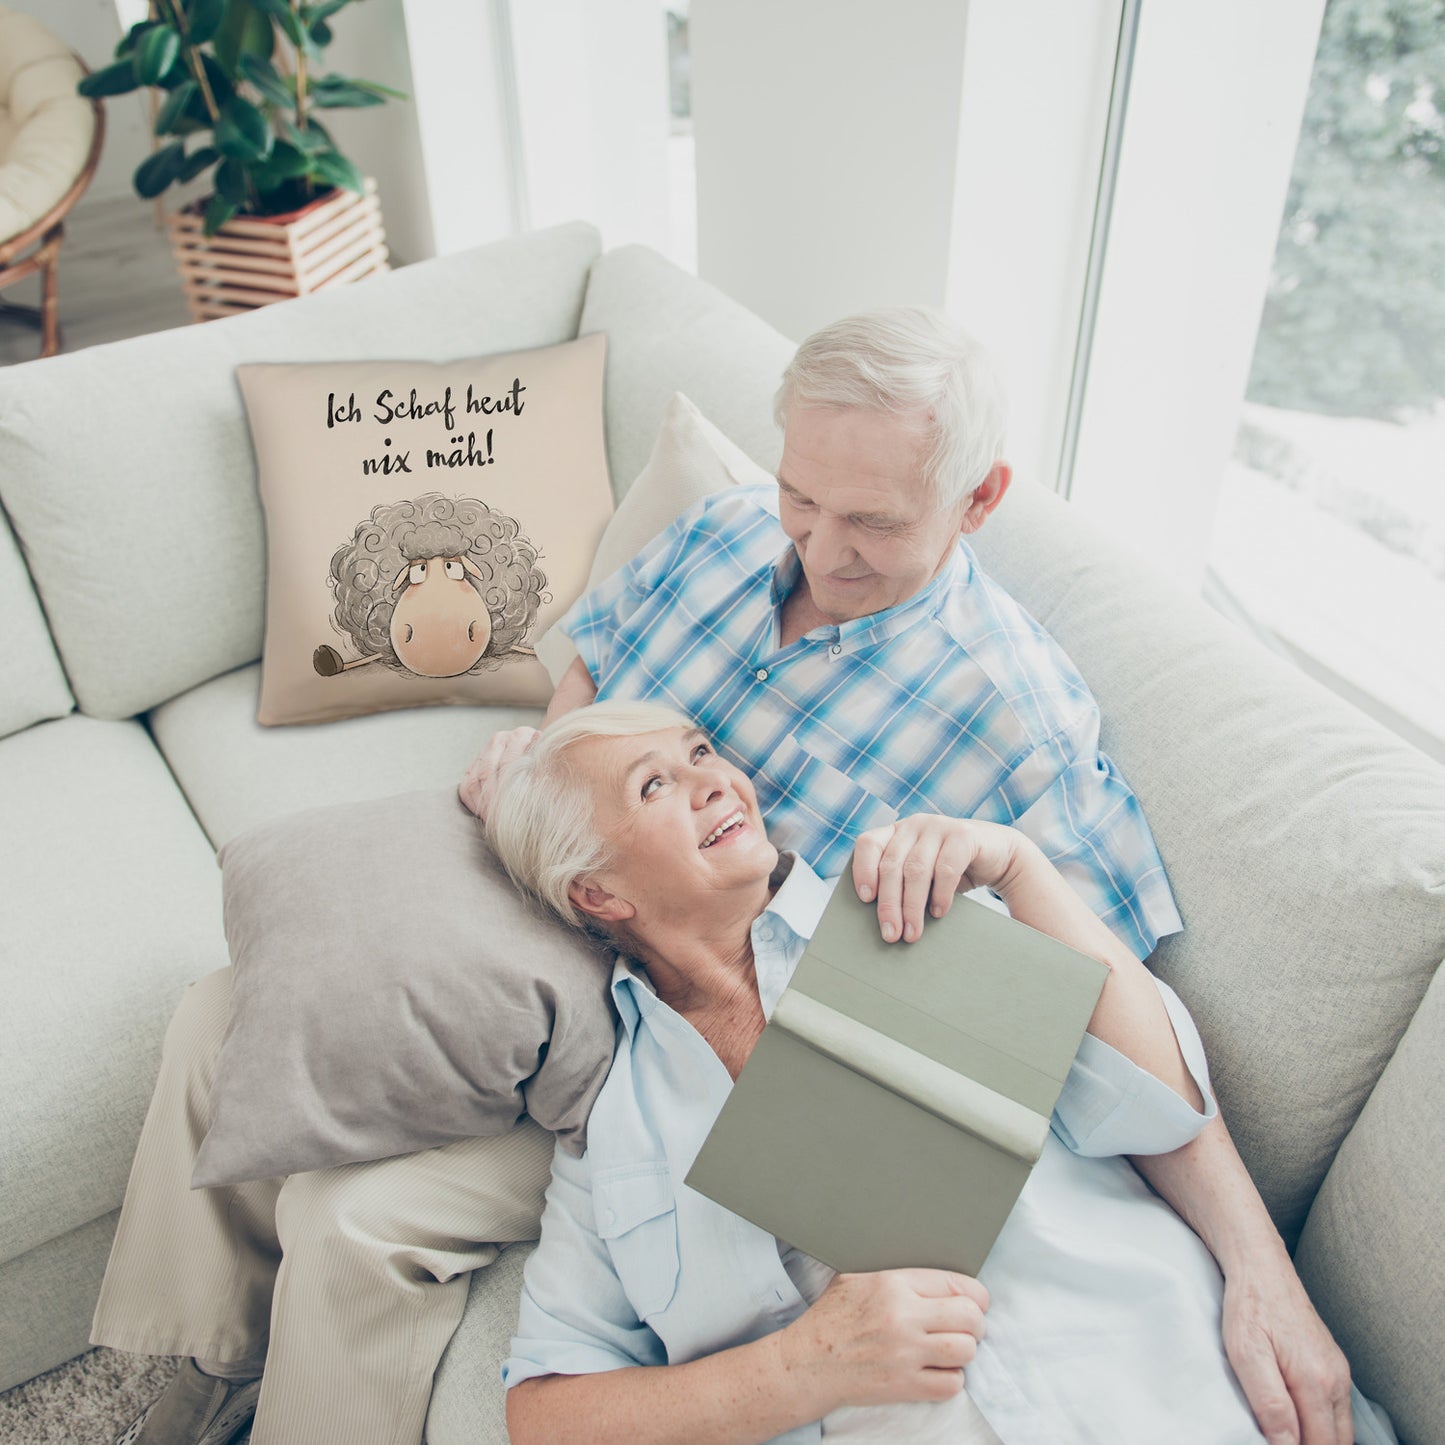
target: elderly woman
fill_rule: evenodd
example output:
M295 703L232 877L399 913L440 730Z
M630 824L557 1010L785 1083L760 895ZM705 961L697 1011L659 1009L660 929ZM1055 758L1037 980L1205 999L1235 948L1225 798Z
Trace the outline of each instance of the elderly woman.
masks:
M800 860L769 845L751 783L683 719L651 703L595 705L557 721L499 775L488 835L518 884L571 922L603 933L621 952L611 984L620 1019L614 1065L592 1113L585 1156L556 1153L539 1248L528 1263L518 1334L504 1371L513 1441L575 1440L582 1420L588 1442L939 1441L1257 1442L1261 1437L1220 1344L1221 1277L1205 1247L1119 1156L1165 1152L1187 1144L1214 1113L1202 1048L1186 1010L1093 915L1023 834L995 825L922 815L864 835L854 855L852 885L877 905L884 936L911 939L964 888L991 888L1017 918L1101 959L1111 971L1059 1103L1044 1153L978 1279L929 1268L839 1276L681 1183L796 964L832 890Z

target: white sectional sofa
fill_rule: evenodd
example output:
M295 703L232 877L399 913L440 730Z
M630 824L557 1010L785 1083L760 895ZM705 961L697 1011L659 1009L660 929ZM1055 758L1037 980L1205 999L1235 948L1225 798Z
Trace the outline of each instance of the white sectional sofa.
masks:
M265 729L255 723L266 553L251 450L232 370L241 361L466 357L606 331L608 456L619 496L642 467L670 394L680 389L764 466L780 453L769 401L792 345L742 308L640 247L600 254L596 232L579 224L513 240L230 321L165 333L0 371L0 1222L0 1387L7 1387L86 1349L88 1323L168 1018L186 982L226 963L214 849L247 826L294 809L451 783L488 733L536 714L443 706L312 727ZM1152 961L1192 1006L1208 1047L1224 1113L1316 1301L1349 1354L1361 1386L1390 1410L1405 1441L1445 1441L1445 981L1445 771L1298 676L1096 534L1062 502L1023 479L976 540L982 562L1050 628L1090 681L1105 715L1103 744L1133 782L1150 819L1187 925ZM474 1278L467 1314L441 1369L427 1433L437 1445L505 1440L497 1369L513 1319L523 1245Z

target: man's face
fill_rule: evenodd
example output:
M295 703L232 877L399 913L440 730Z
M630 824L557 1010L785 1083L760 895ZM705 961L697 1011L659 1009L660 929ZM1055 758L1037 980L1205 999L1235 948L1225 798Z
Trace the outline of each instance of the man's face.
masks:
M787 416L783 455L778 471L781 525L796 547L814 606L826 617L837 623L887 610L919 593L942 569L967 525L971 508L968 496L944 510L935 509L921 474L927 449L920 419L875 410L795 407Z

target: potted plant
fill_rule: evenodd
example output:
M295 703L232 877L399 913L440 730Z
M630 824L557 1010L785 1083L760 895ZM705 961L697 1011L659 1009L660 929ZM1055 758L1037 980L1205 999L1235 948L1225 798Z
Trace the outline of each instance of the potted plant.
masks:
M231 313L387 269L385 239L374 186L336 146L317 112L381 104L388 96L406 98L389 87L323 71L323 54L332 37L331 19L352 0L151 0L151 18L132 27L117 47L115 62L83 78L78 87L86 97L121 95L146 86L158 95L155 131L162 143L135 171L134 188L146 199L211 172L210 196L169 216L168 225L191 310L196 319Z

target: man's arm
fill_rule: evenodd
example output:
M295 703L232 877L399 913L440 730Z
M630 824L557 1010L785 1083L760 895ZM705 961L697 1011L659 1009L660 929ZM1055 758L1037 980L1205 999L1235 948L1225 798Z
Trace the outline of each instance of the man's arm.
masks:
M566 713L591 703L597 695L597 686L583 659L579 656L573 660L571 665L558 683L543 719L544 727Z
M1131 1158L1136 1169L1190 1225L1210 1249L1225 1276L1224 1341L1230 1361L1269 1445L1352 1445L1349 1364L1312 1305L1284 1245L1236 1149L1221 1116L1216 1116L1193 1142L1169 1154Z

